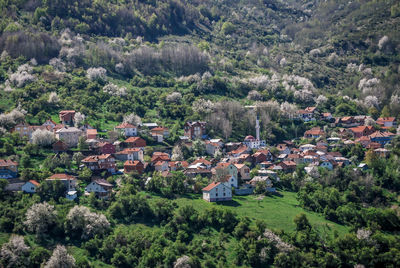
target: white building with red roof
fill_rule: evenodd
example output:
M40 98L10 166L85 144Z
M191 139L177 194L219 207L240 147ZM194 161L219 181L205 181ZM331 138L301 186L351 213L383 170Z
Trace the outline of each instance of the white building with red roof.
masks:
M218 182L213 182L206 187L202 189L203 195L203 199L209 202L228 201L232 200L232 192L231 187L226 186L224 183Z
M121 132L120 133L123 135L127 137L137 136L137 127L129 123L125 122L123 122L123 123L115 127L115 131Z
M395 127L397 126L396 119L395 117L385 117L381 118L378 118L376 122L379 125L384 128L388 128Z

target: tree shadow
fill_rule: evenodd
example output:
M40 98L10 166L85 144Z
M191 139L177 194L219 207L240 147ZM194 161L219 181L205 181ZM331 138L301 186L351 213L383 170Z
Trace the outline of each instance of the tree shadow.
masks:
M228 206L231 207L236 207L241 206L240 203L234 200L229 200L231 201L222 201L214 202L218 205Z

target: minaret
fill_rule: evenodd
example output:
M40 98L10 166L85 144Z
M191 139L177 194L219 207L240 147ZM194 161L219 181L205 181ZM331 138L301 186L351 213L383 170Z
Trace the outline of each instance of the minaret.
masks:
M260 139L260 132L259 119L257 114L256 123L256 140L259 141Z

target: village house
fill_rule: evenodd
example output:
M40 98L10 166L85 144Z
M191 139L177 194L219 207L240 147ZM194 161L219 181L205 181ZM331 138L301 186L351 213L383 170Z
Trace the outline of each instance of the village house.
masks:
M211 168L212 163L204 158L200 158L191 163L189 167L187 168L190 168L192 166L196 166L197 169L197 164L203 165L205 168L210 170Z
M61 181L64 185L66 189L66 192L75 190L76 186L76 179L74 176L62 173L58 173L60 174L55 174L45 180L48 181Z
M356 127L362 125L352 116L346 116L344 117L338 118L336 123L341 126L345 128L347 128Z
M156 127L152 129L151 129L150 133L151 135L156 141L161 142L162 142L164 138L168 138L169 136L169 129L165 127Z
M319 138L325 136L325 132L319 127L315 127L311 129L306 131L304 134L304 137L308 139L314 139Z
M18 177L18 163L11 160L8 160L0 159L0 179L9 179Z
M206 131L206 122L202 122L198 121L193 122L189 121L190 122L186 122L184 126L184 136L185 136L193 140L197 139L201 139L204 138Z
M237 178L238 174L238 170L236 166L234 164L230 163L225 163L219 162L215 168L215 175L218 177L223 177L227 175L231 175Z
M277 164L282 167L282 170L289 173L289 172L293 172L295 171L297 166L295 162L291 161L283 161Z
M87 185L85 189L85 193L89 194L93 192L97 198L105 198L109 197L109 196L112 191L113 185L103 179L96 179L91 182L91 183Z
M22 123L17 125L13 128L12 132L17 132L21 138L25 137L29 139L27 140L31 140L33 132L38 129L50 131L52 132L52 127L50 126L31 126L25 123Z
M227 175L219 179L220 181L221 182L227 186L227 187L231 187L238 188L238 181L237 177L231 175Z
M159 161L155 163L154 166L155 171L161 172L168 171L169 171L169 166L167 161Z
M114 130L119 132L122 135L126 137L130 137L137 136L137 127L131 124L124 122L123 123L115 127Z
M276 148L279 152L279 154L289 154L291 153L291 149L285 144L278 144L276 147Z
M139 174L141 174L144 172L145 168L145 166L143 162L142 161L134 160L136 161L128 160L124 163L124 171L125 173L136 172Z
M52 129L54 129L58 124L51 119L49 119L45 121L42 125L43 126L47 127L47 126L51 128Z
M59 112L59 118L62 124L65 125L73 126L74 125L74 121L75 113L77 113L73 110L64 110Z
M316 111L316 107L307 107L307 108L303 110L299 110L298 113L298 118L306 122L310 121L314 121L316 120L315 115Z
M222 146L221 144L216 142L212 142L211 140L207 140L206 142L205 140L206 151L208 155L214 156L217 151L221 151Z
M354 138L359 138L363 136L368 136L375 132L375 128L372 126L358 126L349 129L350 133L352 134Z
M389 156L390 152L391 151L385 148L378 148L373 151L380 157L383 158L387 158Z
M55 142L52 146L54 152L57 153L64 152L68 150L68 145L64 142L65 141L59 140Z
M204 177L211 178L212 174L212 170L209 170L205 168L190 168L189 169L190 165L184 172L185 175L190 178L194 178L198 176Z
M98 136L97 129L87 129L86 132L86 138L89 139L97 139L97 134Z
M5 188L3 189L6 191L13 192L17 192L22 190L22 186L26 183L18 178L11 178L6 181L8 182Z
M108 142L100 142L96 144L95 148L97 153L100 154L114 154L116 151L116 149L114 145Z
M64 127L56 131L56 138L65 142L68 146L69 147L75 147L77 146L79 141L79 137L82 135L82 131L77 128L64 126Z
M144 161L143 152L143 150L139 148L127 148L123 150L114 154L116 159L123 161L129 160L133 161L135 160Z
M376 122L379 125L383 128L388 128L397 127L396 118L394 117L385 117L383 118L378 118Z
M251 151L250 150L246 145L244 145L240 147L235 150L232 151L227 154L231 155L232 157L236 157L236 158L243 154L246 154Z
M104 154L100 155L95 155L89 156L85 158L80 162L85 165L85 166L93 171L97 171L106 170L109 172L114 173L116 169L115 168L115 158L110 155L112 154Z
M161 161L170 161L170 157L167 153L159 152L154 152L151 159L151 163L153 166L156 162Z
M273 183L270 177L268 176L255 176L254 178L250 180L249 184L253 186L255 188L259 183L263 183L266 191L270 192L274 192L277 190L273 187Z
M238 179L243 180L249 180L250 178L250 168L244 164L234 164L238 171Z
M247 163L252 164L253 160L252 156L249 154L241 154L241 155L237 157L237 158L232 161L233 162L237 162L235 163L242 164Z
M30 180L27 182L23 185L22 184L21 190L26 193L35 193L37 189L40 185L37 181L34 180Z
M231 187L227 187L224 183L218 182L213 182L206 187L202 189L203 195L203 199L209 202L229 201L232 200L232 192Z
M143 138L139 137L129 137L129 138L124 141L124 143L128 146L126 147L133 148L142 148L140 149L144 150L146 146L146 142Z
M389 132L385 132L377 131L369 135L371 142L375 142L380 144L383 146L388 143L394 138L395 134Z
M314 150L316 149L316 145L308 144L303 144L305 145L301 145L299 148L300 150L304 152L305 151L310 150Z
M336 163L334 161L330 160L328 161L327 159L326 161L322 161L319 166L322 168L328 169L329 170L333 170L334 167Z
M333 118L331 113L329 112L325 112L327 113L322 113L322 119L326 121L331 121Z
M274 159L274 157L272 153L268 150L259 150L252 155L253 160L253 164L257 165L258 164L267 161L273 161Z

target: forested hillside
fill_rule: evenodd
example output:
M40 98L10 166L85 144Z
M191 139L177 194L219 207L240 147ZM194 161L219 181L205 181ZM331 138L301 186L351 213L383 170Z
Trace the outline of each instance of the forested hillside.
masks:
M389 267L400 266L400 144L398 123L400 110L400 4L398 0L36 0L0 0L0 162L1 166L18 164L18 170L14 175L24 183L32 181L40 185L36 193L28 194L6 190L10 183L0 171L0 267L58 267L60 260L65 260L65 267ZM276 171L280 179L272 180L278 193L272 195L258 185L253 188L257 196L236 196L227 204L210 204L201 199L202 189L212 181L202 174L188 179L186 167L200 158L214 168L241 147L233 148L235 143L251 138L258 123L264 147L279 164L283 155L301 154L299 147L312 144L339 159L329 171L318 166L306 172L309 162L296 163L291 172ZM67 150L57 150L56 127L63 123L59 111L74 112L72 128L97 130L94 136L101 142L118 146L110 155L125 150L125 136L116 128L122 123L139 127L137 134L144 142L141 158L144 163L142 173L126 171L124 162L118 158L115 171L93 172L82 163L83 159L100 153L88 145L89 136L81 138ZM365 145L360 137L343 130L342 118L361 115L363 131L379 134L392 141ZM77 181L75 202L65 199L66 188L60 183L49 183L47 177L64 173L75 177ZM184 139L186 122L205 122L206 140ZM87 185L98 179L111 189L108 199L85 193ZM157 171L153 157L162 159L163 152L176 167L167 166L167 174ZM239 164L249 168L248 176L253 179L261 169L261 163L249 163L247 158ZM169 133L160 141L153 138L151 128L142 123L150 123ZM208 153L204 142L229 144L233 147ZM305 122L298 113L307 113L308 107L316 110L313 120ZM31 127L33 135L18 135L16 127ZM321 133L307 139L306 130ZM247 151L251 155L259 153L254 147ZM295 149L286 154L286 145ZM332 145L328 138L340 141ZM389 119L395 125L385 126ZM310 153L309 160L318 153Z

